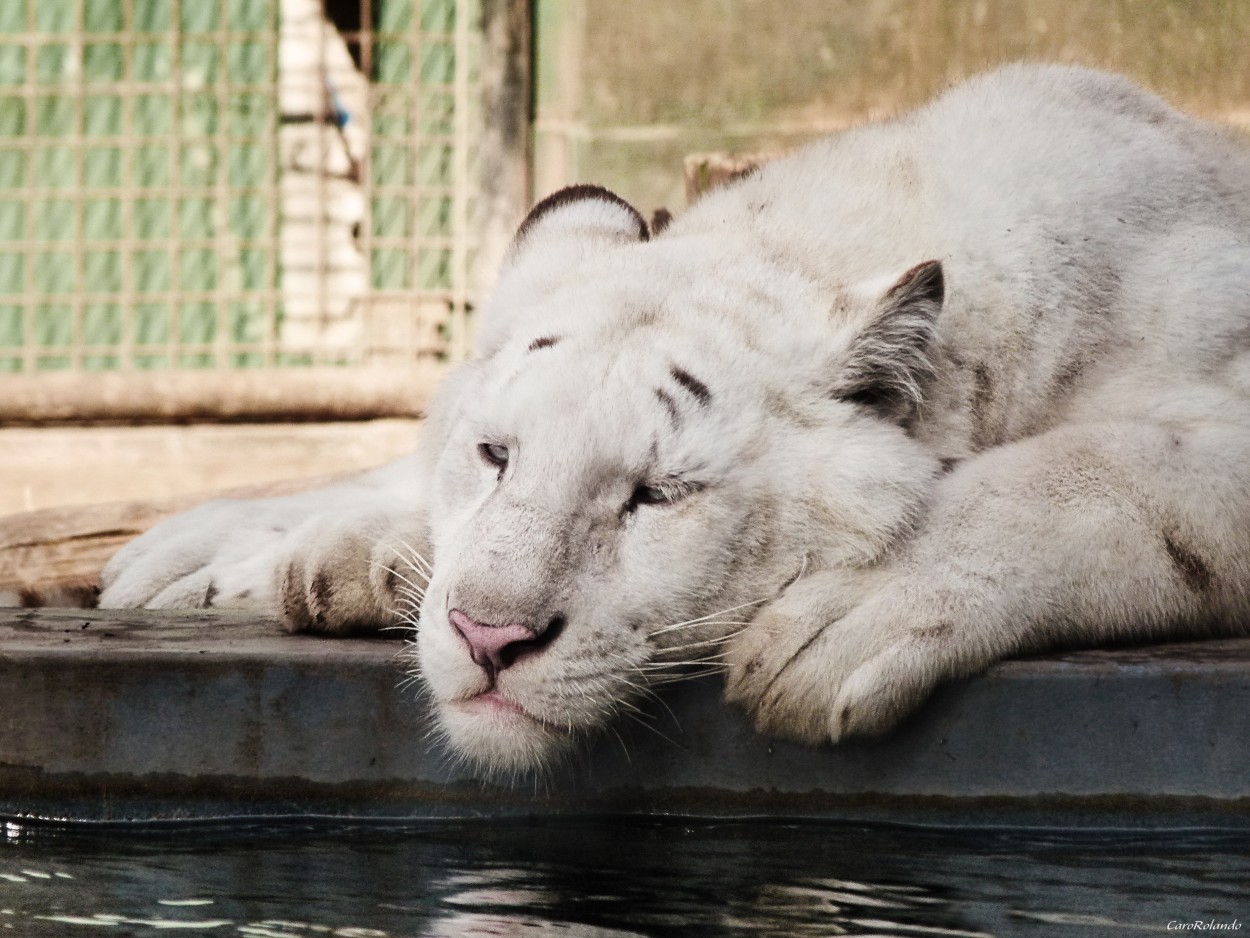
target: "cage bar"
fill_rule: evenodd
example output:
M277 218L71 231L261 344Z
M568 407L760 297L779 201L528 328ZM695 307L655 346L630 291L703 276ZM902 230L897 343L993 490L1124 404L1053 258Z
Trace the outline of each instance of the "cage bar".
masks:
M356 21L333 23L319 0L8 0L0 6L0 373L89 372L421 363L463 357L467 351L475 227L479 16L478 0L359 0ZM282 96L302 82L306 110L295 112ZM284 72L291 60L304 62L305 73Z

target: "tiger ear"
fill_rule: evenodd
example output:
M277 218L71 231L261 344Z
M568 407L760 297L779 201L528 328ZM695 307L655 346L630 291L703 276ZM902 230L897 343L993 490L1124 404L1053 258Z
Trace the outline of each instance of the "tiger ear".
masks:
M537 203L522 222L504 258L497 282L475 328L475 357L490 357L512 336L525 329L542 311L536 304L554 284L566 279L583 260L609 248L647 241L649 237L647 222L632 205L605 188L589 185L578 185L559 190Z
M582 247L607 243L625 243L649 240L649 230L646 220L632 205L606 188L582 184L560 189L537 203L522 222L505 257L504 267L512 266L538 244L576 241Z
M835 398L867 407L888 418L904 424L912 419L923 404L925 391L934 370L933 348L937 318L944 303L945 285L941 262L931 259L904 272L875 302L875 312L866 326L853 337L842 359L832 394Z

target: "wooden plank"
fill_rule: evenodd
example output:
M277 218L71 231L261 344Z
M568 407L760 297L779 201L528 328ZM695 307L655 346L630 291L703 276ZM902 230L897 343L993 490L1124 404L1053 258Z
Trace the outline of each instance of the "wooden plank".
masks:
M176 370L133 372L51 372L0 376L0 425L35 425L63 422L289 421L354 420L393 416L421 416L447 368L442 363L425 366L380 368L305 368L217 370Z
M43 603L79 604L74 599L86 596L99 585L99 575L106 561L124 544L167 517L215 497L262 497L289 494L329 482L342 476L319 476L168 498L44 509L0 517L0 605L14 601L4 593L16 594L21 604L31 604L36 594L43 594Z
M168 498L303 477L371 469L412 450L419 436L421 421L408 418L391 418L382 420L323 423L210 424L114 426L63 426L0 428L0 515L53 507Z

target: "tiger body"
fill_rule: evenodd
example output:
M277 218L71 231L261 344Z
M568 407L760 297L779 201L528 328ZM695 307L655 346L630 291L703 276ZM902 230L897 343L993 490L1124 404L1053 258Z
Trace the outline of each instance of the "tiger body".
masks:
M604 190L579 186L540 202L517 235L478 330L475 357L448 379L432 407L417 454L363 477L286 499L210 504L160 526L122 551L105 572L104 606L232 605L276 612L293 630L350 631L387 625L397 604L418 629L412 656L451 748L489 771L542 766L689 665L709 661L727 672L727 694L764 732L812 743L887 730L943 680L976 672L1004 656L1053 647L1243 631L1250 611L1250 149L1234 136L1184 116L1122 79L1077 69L1018 65L963 84L919 111L823 140L704 197L654 238L634 208Z

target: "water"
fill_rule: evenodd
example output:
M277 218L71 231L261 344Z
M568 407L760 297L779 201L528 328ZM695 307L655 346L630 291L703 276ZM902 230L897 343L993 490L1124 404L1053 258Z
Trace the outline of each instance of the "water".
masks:
M304 822L96 828L0 821L0 936L241 935L265 938L444 936L788 936L821 935L972 936L1099 936L1179 933L1174 922L1245 926L1216 934L1250 933L1250 840L1246 833L965 831L772 822L711 823L667 820L491 821L352 825Z

